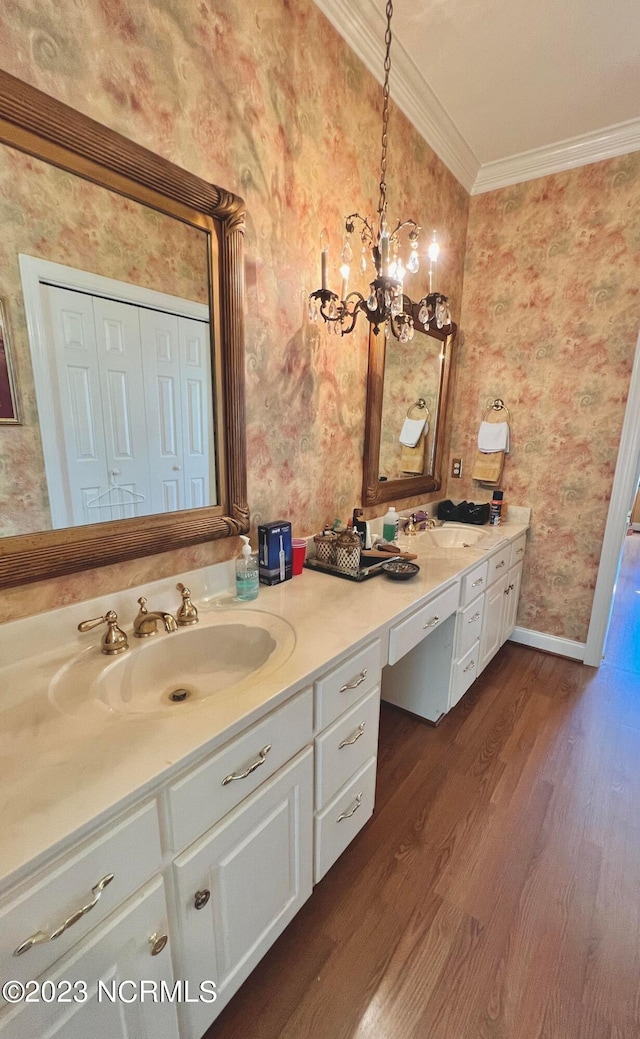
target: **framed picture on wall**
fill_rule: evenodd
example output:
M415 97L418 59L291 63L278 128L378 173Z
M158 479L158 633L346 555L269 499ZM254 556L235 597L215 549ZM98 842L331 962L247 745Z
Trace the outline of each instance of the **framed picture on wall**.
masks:
M4 302L0 298L0 424L20 424L15 384L12 368L8 327Z

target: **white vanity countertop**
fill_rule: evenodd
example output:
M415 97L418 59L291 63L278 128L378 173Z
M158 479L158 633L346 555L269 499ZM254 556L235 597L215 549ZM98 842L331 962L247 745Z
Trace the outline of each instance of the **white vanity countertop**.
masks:
M484 527L480 545L462 549L428 549L420 536L400 540L419 555L420 574L408 581L394 581L380 575L359 583L305 569L302 575L273 588L261 586L258 600L244 604L235 601L230 593L220 594L220 580L227 589L233 580L232 563L180 576L191 587L193 599L202 613L223 609L237 613L258 609L284 618L294 628L296 640L292 654L278 670L255 683L245 682L198 704L175 708L183 714L123 715L89 699L76 711L64 714L49 700L48 689L52 678L63 664L89 644L104 663L109 660L100 653L101 628L79 637L75 629L79 621L117 608L122 626L130 632L137 595L146 594L150 609L176 609L175 578L27 619L0 626L0 773L3 779L0 797L0 892L73 838L81 838L114 811L153 791L157 784L222 744L311 682L340 656L377 636L382 640L384 663L390 626L482 559L490 549L527 531L527 523L510 522L495 528ZM157 638L180 638L163 632Z

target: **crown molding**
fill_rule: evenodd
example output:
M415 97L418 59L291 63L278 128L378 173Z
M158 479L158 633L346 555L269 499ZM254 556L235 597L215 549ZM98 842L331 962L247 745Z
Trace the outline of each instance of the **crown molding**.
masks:
M468 192L472 192L480 166L479 161L399 41L394 36L392 56L392 72L390 80L390 93L397 105L450 171ZM314 0L319 8L379 83L383 84L385 55L384 40L386 21L382 10L378 9L371 0Z
M640 150L640 120L634 120L488 163L481 164L468 144L397 38L394 36L390 90L395 102L464 188L473 196ZM383 83L385 16L372 0L315 0L316 4L378 82Z
M473 195L493 191L504 187L582 166L640 150L640 120L633 120L592 133L568 139L549 146L533 150L481 165L471 191Z

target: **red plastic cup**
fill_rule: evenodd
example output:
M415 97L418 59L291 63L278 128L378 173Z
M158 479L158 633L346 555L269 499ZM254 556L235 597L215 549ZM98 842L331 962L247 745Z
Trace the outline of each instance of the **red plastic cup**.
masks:
M294 539L292 541L292 572L294 576L302 574L306 553L307 543L305 539Z

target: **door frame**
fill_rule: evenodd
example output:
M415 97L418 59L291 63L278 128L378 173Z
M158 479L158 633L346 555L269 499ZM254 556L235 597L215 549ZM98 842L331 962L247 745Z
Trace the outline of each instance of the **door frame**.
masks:
M640 333L637 342L611 495L600 560L583 663L599 668L602 660L624 540L627 532L627 522L637 489L640 475Z

